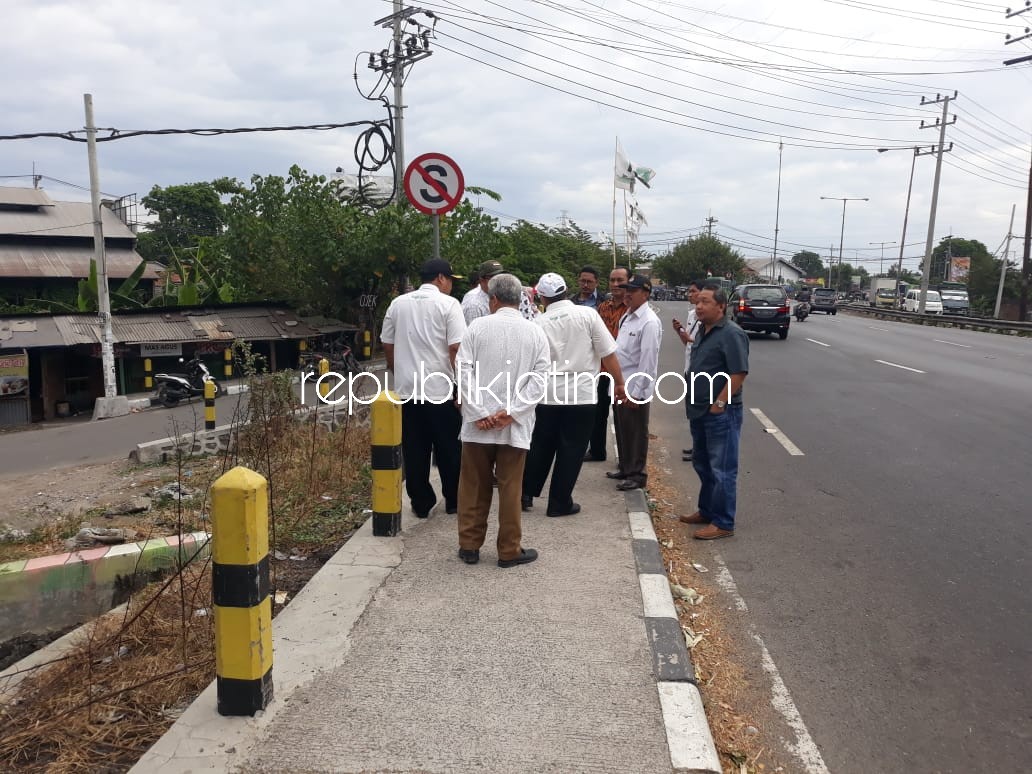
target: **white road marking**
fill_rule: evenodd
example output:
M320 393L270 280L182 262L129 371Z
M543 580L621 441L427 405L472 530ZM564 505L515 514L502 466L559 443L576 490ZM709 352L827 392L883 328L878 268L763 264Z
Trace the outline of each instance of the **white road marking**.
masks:
M867 326L869 329L887 332L890 332L889 329L882 328L874 326Z
M877 359L874 361L888 366L889 366L917 373L924 374L927 372L917 369L894 363L887 361Z
M786 742L787 749L801 761L808 774L829 774L829 771L800 714L761 636L756 633L751 624L748 631L759 646L762 667L771 681L771 704L783 717L795 735L795 742ZM741 596L732 575L719 554L714 556L717 566L716 580L724 592L730 596L737 611L748 612L747 604Z
M791 456L804 456L804 453L792 442L785 435L759 408L751 408L750 410L757 418L764 427L786 450Z
M824 347L830 347L830 345L817 340L811 338L807 338L806 340Z
M946 344L953 346L967 348L972 348L972 345L961 344L944 340L933 340L934 342Z

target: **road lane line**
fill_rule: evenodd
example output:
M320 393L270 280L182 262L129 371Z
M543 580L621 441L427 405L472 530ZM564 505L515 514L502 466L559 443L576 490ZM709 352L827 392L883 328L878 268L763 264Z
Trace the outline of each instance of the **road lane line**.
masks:
M759 408L751 408L750 410L756 417L764 427L786 450L791 456L804 456L804 454Z
M830 345L820 341L811 338L807 338L806 340L824 347L830 347Z
M761 636L756 633L754 625L750 624L748 628L750 634L759 647L761 664L771 683L771 705L780 713L795 735L794 742L786 740L786 746L803 764L807 774L829 774L829 771L800 714L782 677ZM722 557L716 553L714 560L717 566L716 579L723 592L731 598L734 608L741 612L748 612L747 604L740 594L735 581Z
M877 359L874 361L888 366L889 366L917 373L924 374L927 372L917 369L894 363L887 361Z
M867 326L869 329L887 332L890 332L889 329L882 328L874 326Z
M972 348L972 345L966 345L944 340L933 340L934 342L946 344L953 346L967 348Z

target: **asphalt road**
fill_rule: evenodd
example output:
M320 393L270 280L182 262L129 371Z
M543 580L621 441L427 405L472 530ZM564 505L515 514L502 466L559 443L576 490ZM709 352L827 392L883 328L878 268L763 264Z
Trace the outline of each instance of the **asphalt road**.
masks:
M841 313L793 323L788 340L756 335L751 339L751 371L747 381L736 537L698 548L721 555L748 606L752 626L764 640L830 772L912 771L951 772L1027 770L1032 758L1032 606L1029 602L1032 494L1028 479L1032 448L1032 340L871 320ZM687 435L681 407L654 408L653 430L670 449L680 450ZM665 326L661 370L683 368L683 351L668 325L672 315L683 319L686 303L658 304ZM758 407L804 454L792 457L751 413ZM695 473L685 463L681 485L689 498L698 490Z

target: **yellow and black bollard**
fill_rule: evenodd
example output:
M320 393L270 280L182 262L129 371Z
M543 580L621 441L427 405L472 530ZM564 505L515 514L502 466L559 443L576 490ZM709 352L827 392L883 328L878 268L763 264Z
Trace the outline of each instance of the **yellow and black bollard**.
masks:
M320 397L325 399L330 391L329 380L321 378L321 377L329 372L330 366L328 359L322 358L319 362L319 374L321 380L318 384L318 389Z
M307 345L307 341L302 339L298 342L299 350L299 368L304 368L306 357Z
M204 383L205 428L205 430L210 431L215 429L216 425L215 400L217 387L214 380L209 380Z
M233 374L233 365L232 358L233 360L232 348L224 348L224 378L227 380L231 379Z
M400 532L402 499L402 457L401 450L402 414L399 397L391 391L380 393L371 406L371 451L373 530L374 536L395 536Z
M367 360L371 358L371 331L366 328L363 332L363 337L362 356L363 360Z
M268 485L266 479L256 472L239 465L221 476L211 487L213 545L212 550L213 603L214 612L218 714L230 716L252 715L267 707L273 698L271 604L269 574L269 526Z
M144 358L144 386L147 391L153 389L152 362L150 358Z

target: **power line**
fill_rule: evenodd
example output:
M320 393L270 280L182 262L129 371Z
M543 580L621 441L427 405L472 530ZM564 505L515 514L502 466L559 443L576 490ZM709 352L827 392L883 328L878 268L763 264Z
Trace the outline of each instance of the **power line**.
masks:
M98 136L95 141L103 142L142 136L177 135L212 136L229 134L292 131L301 131L305 130L320 131L361 126L376 126L384 122L370 121L357 121L345 123L287 126L232 128L135 130L121 130L113 128L102 128L98 127L97 131L110 132L107 137ZM65 132L39 132L10 135L0 135L0 140L17 140L47 138L61 139L83 143L87 142L86 136L77 137L86 134L85 130L73 130Z

